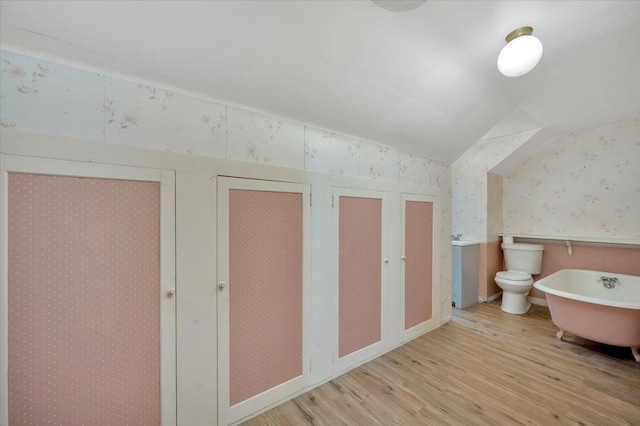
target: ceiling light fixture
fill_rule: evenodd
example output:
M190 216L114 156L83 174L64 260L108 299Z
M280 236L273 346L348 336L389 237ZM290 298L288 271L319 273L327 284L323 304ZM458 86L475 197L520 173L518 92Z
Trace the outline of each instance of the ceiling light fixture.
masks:
M500 52L497 62L498 67L501 73L509 77L517 77L525 74L532 70L540 61L543 51L543 47L541 42L536 37L532 36L533 28L527 26L515 30L508 34L506 38L507 44Z
M426 0L372 0L375 4L384 9L395 12L402 12L414 9L426 2Z

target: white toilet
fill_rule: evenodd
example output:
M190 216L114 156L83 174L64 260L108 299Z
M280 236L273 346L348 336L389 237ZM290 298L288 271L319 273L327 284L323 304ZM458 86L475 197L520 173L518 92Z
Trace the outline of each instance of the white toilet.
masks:
M495 279L496 284L503 290L501 309L505 312L513 314L523 314L527 312L531 305L526 298L533 285L533 280L530 274L539 274L541 271L542 257L544 246L539 245L516 243L503 243L501 247L504 253L504 260L507 271L502 271L497 273Z

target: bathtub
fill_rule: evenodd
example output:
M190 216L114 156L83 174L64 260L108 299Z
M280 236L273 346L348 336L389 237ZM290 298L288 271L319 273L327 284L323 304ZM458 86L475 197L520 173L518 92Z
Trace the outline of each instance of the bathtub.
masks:
M636 361L640 363L640 276L582 270L564 269L533 283L535 288L546 293L553 323L560 329L556 336L561 339L565 331L584 338L605 344L630 347ZM605 288L600 277L615 277L620 282L612 288Z

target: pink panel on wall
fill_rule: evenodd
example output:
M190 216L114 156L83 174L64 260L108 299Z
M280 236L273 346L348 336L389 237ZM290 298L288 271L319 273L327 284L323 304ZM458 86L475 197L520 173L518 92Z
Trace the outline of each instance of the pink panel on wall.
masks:
M230 303L230 402L232 406L296 377L302 375L302 308L303 286L303 233L302 194L244 190L229 190L229 229Z
M612 247L608 247L604 249L604 267L603 271L608 272L616 272L621 274L636 275L640 276L640 248L636 247L635 248L627 247L622 248Z
M487 297L488 289L488 283L487 279L488 271L488 252L486 243L480 243L478 250L479 271L478 276L478 291L479 296L483 297Z
M572 247L572 256L568 254L566 245L562 242L552 242L544 243L543 261L541 274L534 276L535 281L562 269L583 269L634 275L640 275L640 249L633 247L616 247L586 246L575 242ZM545 293L534 288L530 291L530 296L538 298L545 298Z
M567 252L567 247L563 244L555 244L544 244L543 260L541 273L539 277L547 276L561 269L573 269L604 270L604 248L600 247L588 246L574 245L572 249L573 253L570 257Z
M9 174L9 266L8 270L9 340L9 421L11 425L71 424L158 425L160 421L160 356L159 267L159 183L19 174Z
M432 313L432 259L433 221L433 204L429 202L411 201L406 201L405 208L405 257L405 330L431 319Z
M381 337L381 251L382 199L347 197L341 196L340 200L339 225L339 356L342 357L380 341Z
M479 296L487 298L502 291L495 282L495 276L497 272L503 270L503 255L500 241L494 241L496 242L482 243L480 245L480 259L484 254L484 272L482 269L482 259L481 262L481 275L479 276L479 280L484 280L485 284L484 289L484 293L480 290Z

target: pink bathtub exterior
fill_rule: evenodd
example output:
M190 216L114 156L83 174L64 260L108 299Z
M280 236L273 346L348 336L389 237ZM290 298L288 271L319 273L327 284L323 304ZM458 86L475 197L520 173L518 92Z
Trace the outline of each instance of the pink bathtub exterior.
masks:
M635 276L594 271L572 270L561 270L535 283L536 288L546 293L552 320L560 330L557 337L562 338L564 331L594 341L610 345L631 347L636 361L640 362L640 355L637 350L640 345L640 277ZM617 277L624 289L623 296L614 293L615 288L604 291L587 286L603 286L597 280L602 276ZM587 278L584 283L585 294L579 294L581 285L577 287L575 275L570 278L570 273L578 273L581 278ZM611 295L611 299L592 297L596 294L601 295ZM568 281L573 279L572 284Z
M565 297L547 294L547 299L553 322L560 329L583 338L610 345L634 347L640 346L640 310L613 307L573 300Z

